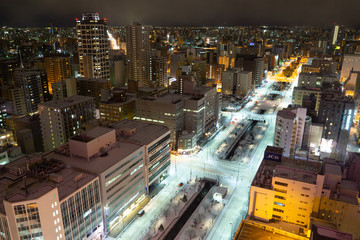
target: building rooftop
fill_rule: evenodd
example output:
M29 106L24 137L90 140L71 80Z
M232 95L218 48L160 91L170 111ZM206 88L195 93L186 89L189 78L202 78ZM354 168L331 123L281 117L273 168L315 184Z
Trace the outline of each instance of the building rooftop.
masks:
M154 124L144 122L136 120L132 120L124 119L112 125L111 127L117 130L117 141L136 143L143 145L147 145L149 144L166 133L170 133L170 130L165 126ZM130 135L121 134L118 130L130 130L135 129L134 133Z
M60 108L60 109L68 107L84 102L91 100L94 100L94 98L92 97L77 95L75 95L64 99L60 99L48 101L43 103L39 104L39 106L51 107L56 108Z
M316 182L317 175L321 170L321 162L314 161L308 160L295 159L287 158L283 156L280 162L268 160L263 160L256 174L252 183L252 186L256 186L269 189L272 189L272 177L279 177L296 181L299 181L311 184L315 184Z
M143 147L137 144L122 142L117 142L116 146L107 151L106 153L101 156L92 158L88 162L86 158L75 156L70 157L67 144L60 147L56 150L46 155L47 158L55 158L60 160L67 164L76 169L81 169L87 172L98 174L102 173L125 158L141 148Z
M279 165L275 168L274 177L278 177L307 183L312 184L316 184L316 182L317 174L313 173L314 172L307 171L300 169L292 168L284 166Z
M332 229L317 225L312 225L311 230L312 234L311 235L313 240L351 240L353 239L352 234L346 233L333 229Z
M294 120L296 118L296 114L287 109L283 109L283 110L278 111L277 116L282 118L285 119Z
M113 99L112 99L108 101L100 101L100 105L102 104L116 106L120 107L136 100L136 98L130 97L128 95L125 101L117 101Z
M170 104L175 104L181 101L182 100L186 99L189 96L178 94L169 94L171 93L158 97L145 97L140 99L143 100L158 102Z
M297 235L284 231L285 230L276 229L268 225L252 221L244 220L243 220L234 236L233 240L262 240L266 239L287 240L293 240L297 239L298 240L306 239L308 238L303 238Z
M326 165L325 163L325 169L324 173L326 174L330 174L342 176L341 167L338 165L331 164L327 163Z
M58 187L59 197L60 200L66 197L89 182L95 179L95 175L74 169L57 159L44 159L39 156L33 157L24 157L16 161L10 163L2 167L0 177L0 212L5 213L4 209L3 200L10 202L25 201L39 198L44 194L53 189Z
M90 138L94 139L99 137L109 132L113 131L114 130L106 127L97 126L93 128L87 131L86 131L79 135L83 135L89 138Z
M336 78L337 80L338 76L337 74L330 74L328 73L324 74L312 72L311 73L307 72L301 72L299 76L299 77L302 76L308 76L323 77L327 77ZM313 67L312 65L311 67Z
M337 102L354 103L354 99L350 96L346 96L342 93L338 92L339 93L333 92L326 92L321 95L321 100L326 101Z
M77 80L75 81L82 81L97 82L110 83L110 80L98 78L87 78L79 77L75 79Z

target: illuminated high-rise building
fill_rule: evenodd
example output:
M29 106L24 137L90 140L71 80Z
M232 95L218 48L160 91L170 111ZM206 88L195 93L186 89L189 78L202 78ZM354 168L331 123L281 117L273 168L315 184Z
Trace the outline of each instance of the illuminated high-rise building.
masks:
M43 70L35 68L20 68L15 71L15 85L19 88L23 89L24 92L26 108L28 113L35 112L37 111L37 105L44 102L49 100L50 96L49 97L48 84L46 74Z
M110 46L107 34L107 30L106 19L101 19L98 13L83 13L81 20L77 20L76 27L77 34L78 40L78 46L80 69L80 76L87 78L97 78L110 79L109 54L109 50Z
M151 65L152 79L155 87L156 86L168 86L167 71L167 62L166 58L162 57L152 57L151 61Z
M126 31L127 40L126 42L127 46L128 68L128 81L136 83L138 87L150 87L153 85L151 79L150 54L149 31L149 26L144 26L140 24L135 22L132 26L127 26Z
M331 37L331 44L334 45L335 45L339 43L344 39L345 35L344 27L339 25L336 25L336 23L333 27Z
M47 74L49 89L50 94L52 94L52 85L50 84L57 82L62 81L68 78L71 78L71 71L69 59L69 56L63 55L52 55L54 56L49 56L44 58L46 72Z
M318 122L324 124L324 128L322 136L322 144L320 148L321 154L321 158L326 157L332 157L338 160L344 160L346 155L346 151L349 139L350 133L350 129L353 123L355 104L353 98L348 96L344 96L343 93L323 93L321 97L319 108L318 117Z
M61 145L66 143L68 139L78 134L83 131L82 125L87 122L95 118L95 101L93 97L76 95L71 97L63 99L49 101L39 105L39 110L44 149L46 151L50 151Z

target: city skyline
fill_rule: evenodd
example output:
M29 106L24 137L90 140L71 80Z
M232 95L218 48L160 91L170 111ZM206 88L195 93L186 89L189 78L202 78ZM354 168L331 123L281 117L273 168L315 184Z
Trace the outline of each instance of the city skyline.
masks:
M0 26L7 26L20 27L47 26L51 24L58 26L67 26L72 27L76 18L82 17L79 13L96 11L109 20L108 25L130 25L133 21L137 21L147 25L174 26L215 26L264 25L290 25L288 26L301 25L330 26L334 23L355 27L360 27L357 18L357 10L360 6L359 2L355 0L345 0L340 4L334 0L328 1L323 0L314 2L307 0L300 3L289 2L284 0L270 1L261 0L259 1L241 1L229 0L225 2L216 1L204 2L198 1L194 2L187 0L180 2L176 5L169 1L160 0L155 4L143 0L137 1L122 1L108 0L100 4L78 1L69 1L67 0L55 3L50 3L44 0L29 1L21 1L21 9L18 7L20 3L6 0L0 3L0 7L3 13L0 17Z
M169 3L162 0L149 3L144 1L118 2L111 0L97 4L64 0L58 3L36 0L31 3L20 3L16 10L8 1L3 20L14 24L27 24L24 28L0 26L0 240L77 240L131 240L135 239L178 240L204 239L211 240L360 240L360 97L360 28L356 29L356 4L350 0L333 9L333 1L303 2L267 1L187 2ZM288 26L297 22L326 25L328 27ZM171 24L186 24L195 26L172 27ZM43 27L28 27L36 23Z

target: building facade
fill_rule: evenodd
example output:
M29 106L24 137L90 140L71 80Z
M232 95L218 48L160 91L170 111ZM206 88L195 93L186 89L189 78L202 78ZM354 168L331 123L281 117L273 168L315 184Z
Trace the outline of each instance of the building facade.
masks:
M283 155L287 157L294 156L295 150L301 148L304 133L306 114L306 108L288 108L281 110L277 113L274 140L274 146L278 147L282 147L284 150Z
M84 96L76 95L65 99L49 101L39 105L39 110L41 127L44 149L46 151L52 150L61 145L66 143L69 138L79 134L82 130L82 124L86 123L86 122L95 118L95 103L94 98Z
M109 55L109 51L110 45L108 38L106 21L105 19L101 19L98 13L83 13L82 19L76 21L76 29L78 41L78 46L80 69L80 76L87 78L95 78L110 79Z
M150 29L149 26L144 26L138 23L134 23L134 24L126 27L126 37L128 64L128 81L135 82L138 87L152 87L152 83L151 76L152 78L150 59L150 46L149 33Z
M49 93L53 95L52 87L52 83L63 81L68 78L71 78L71 72L70 61L69 56L63 55L52 55L54 56L49 56L44 58L44 61L47 77L49 89Z

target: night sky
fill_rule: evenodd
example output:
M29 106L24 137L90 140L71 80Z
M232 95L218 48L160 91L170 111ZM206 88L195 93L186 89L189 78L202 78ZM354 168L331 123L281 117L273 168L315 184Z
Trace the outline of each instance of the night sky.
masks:
M286 0L169 0L46 0L0 0L0 25L21 27L28 26L47 26L51 23L57 26L75 26L75 17L81 17L81 12L92 11L98 11L102 17L107 17L109 25L127 25L136 20L144 24L173 26L188 25L196 26L207 25L223 26L228 25L309 25L330 26L335 22L341 24L356 27L360 27L360 0L306 0L300 1Z

